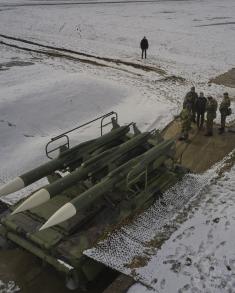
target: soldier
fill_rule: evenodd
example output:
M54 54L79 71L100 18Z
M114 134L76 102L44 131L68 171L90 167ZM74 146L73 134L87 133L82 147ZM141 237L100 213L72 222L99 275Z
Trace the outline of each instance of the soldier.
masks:
M206 110L206 106L207 100L205 97L203 92L200 92L198 99L197 99L195 104L195 108L197 115L197 126L199 130L203 128L204 120L204 115Z
M207 126L207 131L205 135L206 136L212 136L213 134L213 121L216 117L216 113L218 105L217 101L211 96L208 96L208 99L206 105L207 119L206 128Z
M140 45L142 52L142 60L144 55L145 55L145 60L146 58L146 56L147 50L149 46L147 38L144 36L145 37L141 40Z
M195 121L196 116L195 105L198 98L198 94L195 91L195 87L193 87L195 86L191 87L191 89L186 95L184 99L183 108L187 102L188 103L189 103L191 110L191 118L194 123L196 123L196 119Z
M179 140L187 140L188 138L188 134L191 127L191 107L190 103L185 103L184 107L180 114L181 122L181 134L179 138Z
M221 114L221 127L219 129L219 134L220 134L224 133L226 120L226 117L231 114L231 109L229 108L230 106L230 100L229 96L227 92L225 92L224 95L223 99L220 105L219 110Z

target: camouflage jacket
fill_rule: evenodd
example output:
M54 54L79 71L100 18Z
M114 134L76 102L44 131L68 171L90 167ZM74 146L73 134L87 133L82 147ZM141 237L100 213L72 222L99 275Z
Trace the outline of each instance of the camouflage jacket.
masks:
M186 125L190 125L191 123L191 115L190 111L186 108L185 108L181 111L180 116L182 124Z
M210 100L208 99L206 106L206 108L207 114L211 115L215 118L216 117L216 113L218 106L218 105L217 101L213 98Z
M220 111L222 115L228 115L229 110L228 110L230 106L230 99L228 98L224 98L221 103L219 108L219 112Z
M195 92L193 92L189 91L186 95L184 99L183 107L184 106L187 104L190 104L191 108L194 108L195 106L195 104L198 98L198 94Z

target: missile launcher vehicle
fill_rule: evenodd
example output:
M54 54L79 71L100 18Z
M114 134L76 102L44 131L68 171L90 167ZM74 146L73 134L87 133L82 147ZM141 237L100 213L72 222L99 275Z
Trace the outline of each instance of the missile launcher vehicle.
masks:
M104 115L51 139L46 148L46 154L50 161L18 177L0 188L0 197L15 192L45 177L49 183L12 206L7 208L3 206L0 210L1 223L0 228L0 237L28 251L66 276L66 284L68 288L74 289L79 287L83 289L90 283L95 281L104 269L104 265L96 262L83 254L85 250L95 246L97 242L116 229L146 209L158 199L159 204L164 204L163 192L179 180L185 174L186 170L175 163L175 142L171 140L164 140L159 131L155 130L141 133L134 123L119 127L117 113L111 112ZM84 142L72 147L70 145L69 134L87 125L101 120L101 133L100 137ZM111 126L111 131L104 133L105 126ZM52 158L53 153L60 151L56 158Z

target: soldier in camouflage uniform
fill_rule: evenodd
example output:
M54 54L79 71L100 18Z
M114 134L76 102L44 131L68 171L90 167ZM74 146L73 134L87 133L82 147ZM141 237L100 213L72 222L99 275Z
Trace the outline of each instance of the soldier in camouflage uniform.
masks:
M197 99L198 99L198 95L195 91L195 87L194 86L190 88L192 89L186 94L186 95L184 99L183 107L185 107L186 103L190 105L191 113L191 117L192 121L196 123L196 107L195 107Z
M180 114L181 122L181 134L179 138L179 140L187 140L188 138L188 134L191 127L191 116L192 118L191 111L191 107L190 103L185 103L184 107Z
M227 92L225 92L224 95L224 97L220 105L219 110L221 114L221 128L219 129L219 133L221 134L223 133L225 129L226 117L231 114L231 109L229 109L230 105L230 100L229 96Z
M207 131L205 135L206 136L212 136L213 134L213 121L216 117L216 113L218 105L217 101L211 96L209 96L207 102L206 107L207 117L207 121L206 125Z

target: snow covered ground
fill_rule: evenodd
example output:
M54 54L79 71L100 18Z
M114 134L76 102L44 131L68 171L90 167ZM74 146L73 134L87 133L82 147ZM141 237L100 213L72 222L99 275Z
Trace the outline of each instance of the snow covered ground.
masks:
M117 68L94 66L86 63L24 51L0 44L1 79L0 116L1 138L0 150L0 160L4 166L1 177L4 181L43 159L43 147L50 137L111 109L119 112L121 122L136 121L140 128L162 127L178 113L182 103L182 99L191 84L195 84L198 91L203 90L206 94L211 93L219 99L225 87L213 85L208 87L208 79L232 67L235 61L233 30L234 2L229 0L221 2L216 0L198 1L158 1L151 3L136 3L79 5L79 1L72 1L78 4L54 5L49 6L37 4L57 3L62 4L70 1L30 1L0 1L0 34L31 40L40 44L58 46L103 57L108 57L131 61L138 64L155 66L166 71L164 75L122 65ZM149 59L140 61L139 40L146 34L150 42ZM167 79L165 78L173 75L185 77L186 81ZM9 44L17 43L1 37L1 41ZM20 6L26 3L33 6ZM29 155L19 156L21 152ZM28 62L27 66L23 66L23 62ZM228 89L232 96L234 91ZM12 62L16 65L9 66ZM22 65L16 66L17 62Z
M10 281L6 283L3 283L0 279L0 292L3 293L10 293L19 292L20 290L20 288L12 281Z
M111 1L43 0L1 0L0 5L0 83L1 87L0 100L0 184L45 161L44 147L50 138L79 124L112 110L119 112L119 120L121 124L133 121L142 129L163 128L180 110L183 97L191 85L195 85L198 92L203 90L206 95L211 94L220 101L223 91L228 91L231 97L235 98L235 89L207 83L210 79L232 68L235 63L235 40L234 36L235 24L235 0L156 1L111 3ZM198 255L198 262L193 253L197 252L197 242L192 249L192 255L187 256L192 260L193 265L187 266L190 275L183 274L184 268L178 273L171 272L170 267L174 262L163 264L166 275L165 286L162 292L171 292L172 284L169 280L174 275L179 281L178 289L188 284L191 275L196 283L195 264L206 259L207 250L210 254L213 248L205 237L204 242L206 247L202 253ZM222 220L217 223L211 222L207 225L203 225L206 220L199 223L196 214L193 235L199 235L200 230L210 232L206 229L211 225L212 233L215 238L222 225ZM187 241L194 241L182 236L182 239L167 242L161 253L167 259L168 251L188 245ZM88 128L72 138L76 143L100 134L98 127ZM140 60L139 41L145 34L150 43L147 60ZM214 265L214 275L210 272L206 289L216 292L211 287L210 283L218 272L223 253L221 249L218 258L218 266ZM41 44L73 50L79 54L66 52L67 57L49 53L59 53L54 49L40 47ZM234 169L224 177L231 179L221 181L225 191L233 187ZM182 265L183 255L189 252L186 248L184 252L174 253L174 259ZM140 65L138 68L123 63L101 59L107 57ZM209 198L216 193L219 187L215 184L208 189ZM223 230L223 237L231 241L231 228ZM221 216L214 216L217 203L211 202L211 215L213 219ZM18 193L7 198L12 202L26 194ZM25 43L22 39L35 42L36 46ZM177 233L182 234L187 227L183 225ZM191 284L183 289L193 293ZM226 278L227 271L223 266L221 273ZM145 288L138 286L139 292L145 292ZM234 209L234 201L230 200L231 204L229 208ZM143 66L151 66L155 70L148 70ZM232 214L228 214L228 220L232 223ZM233 286L234 279L225 286ZM6 37L18 37L18 41ZM198 287L199 292L208 292ZM235 257L225 255L229 260ZM230 276L233 272L233 264L231 266ZM93 56L83 56L84 52ZM232 107L235 114L235 102ZM234 113L229 120L235 118ZM32 50L44 51L39 53Z
M151 275L155 290L149 290L141 285L134 285L127 293L152 292L176 292L180 293L187 292L204 292L208 293L235 292L235 255L234 246L235 224L234 210L235 198L235 166L231 171L225 173L223 177L209 185L200 196L200 201L188 215L188 220L184 223L178 229L151 260L146 267L140 269L138 273L149 278Z
M107 56L123 58L130 60L139 60L140 55L139 48L139 41L145 34L150 41L149 58L148 62L158 64L187 78L204 81L213 76L234 66L235 59L234 46L234 14L235 4L233 0L218 0L154 1L150 3L124 3L103 4L79 5L80 2L92 3L89 1L35 1L12 0L4 1L0 6L2 8L0 21L2 34L7 34L21 37L25 37L45 43L60 45L87 53L91 53L101 56ZM59 3L64 5L41 6L36 3ZM11 2L20 4L27 3L33 6L11 6ZM78 4L73 5L65 4L71 2Z

